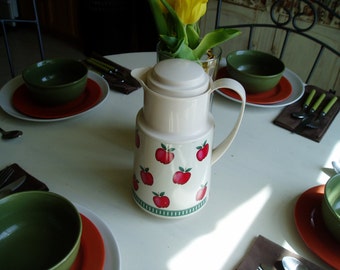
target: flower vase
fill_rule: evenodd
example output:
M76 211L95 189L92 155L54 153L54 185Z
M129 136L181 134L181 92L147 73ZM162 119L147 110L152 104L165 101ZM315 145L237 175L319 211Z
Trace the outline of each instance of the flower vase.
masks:
M216 76L218 70L222 52L221 48L217 46L211 49L209 49L205 55L203 55L199 61L197 61L202 67L207 74L214 80ZM157 44L157 62L167 59L169 59L174 58L166 51L161 50L161 49L159 45L161 44Z

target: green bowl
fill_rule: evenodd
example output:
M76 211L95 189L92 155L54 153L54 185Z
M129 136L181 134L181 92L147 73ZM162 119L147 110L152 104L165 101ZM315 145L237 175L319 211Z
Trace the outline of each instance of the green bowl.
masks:
M42 269L65 270L70 268L75 260L79 251L82 228L81 218L77 210L74 205L62 196L50 192L42 191L27 191L13 194L0 200L0 255L1 269Z
M325 186L324 195L322 203L322 215L326 226L332 235L340 242L340 174L337 174L329 179Z
M282 76L285 69L284 63L279 59L272 55L263 52L251 50L240 50L229 53L226 58L227 64L227 71L230 77L236 80L242 84L245 89L247 93L259 93L267 91L275 87L279 82Z
M87 81L87 76L88 70L86 66L79 61L71 59L50 59L39 62L28 67L22 72L23 79L32 97L41 104L52 105L60 105L72 101L81 95L85 89Z

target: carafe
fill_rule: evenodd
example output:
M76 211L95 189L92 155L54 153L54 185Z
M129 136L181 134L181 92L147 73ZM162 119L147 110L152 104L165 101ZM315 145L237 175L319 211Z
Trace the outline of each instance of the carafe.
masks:
M133 186L133 197L139 207L151 214L161 217L175 218L187 216L197 212L205 205L208 199L211 179L211 166L225 153L237 134L243 117L245 106L245 91L241 84L232 79L225 78L214 81L206 74L201 66L192 61L181 59L169 59L157 63L154 67L150 67L134 69L131 74L141 83L144 93L144 103L136 117ZM215 90L221 88L230 88L239 94L241 98L240 112L231 131L220 144L213 148L214 130L215 124L211 109L212 95Z

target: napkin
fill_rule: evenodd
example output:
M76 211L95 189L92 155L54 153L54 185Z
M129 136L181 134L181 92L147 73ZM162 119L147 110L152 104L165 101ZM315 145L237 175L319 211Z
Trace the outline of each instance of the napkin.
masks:
M301 123L301 119L292 118L291 113L301 111L304 103L307 97L312 90L315 89L316 93L311 103L311 106L322 93L326 93L326 97L319 107L316 113L316 117L317 117L330 100L336 94L332 91L326 91L318 87L311 85L307 85L305 88L305 92L302 98L298 101L284 108L280 113L274 120L274 124L303 136L316 142L320 142L322 138L326 132L339 111L340 109L340 97L337 101L325 116L323 125L316 129L306 127L301 130L293 130Z
M246 254L239 265L235 270L256 270L259 265L268 265L269 269L273 269L281 270L283 269L281 261L284 256L291 256L296 258L300 260L310 270L321 270L324 269L316 265L302 257L285 249L279 245L273 242L261 235L259 235L253 242Z
M110 89L115 90L124 94L129 94L134 91L140 88L141 86L137 80L131 76L131 70L124 67L94 52L93 54L82 62L89 67L88 68L98 73L108 82Z
M16 180L20 177L25 175L26 176L26 180L25 181L19 188L12 192L14 193L23 191L36 190L47 191L49 190L46 184L45 184L34 177L28 173L16 163L15 163L8 166L13 168L14 172L8 180L6 184L6 185Z

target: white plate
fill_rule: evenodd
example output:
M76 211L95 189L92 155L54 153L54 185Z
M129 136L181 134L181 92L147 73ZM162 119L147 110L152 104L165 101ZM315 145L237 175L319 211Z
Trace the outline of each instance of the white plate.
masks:
M119 270L120 268L120 258L118 246L112 234L104 222L90 210L82 206L75 203L74 204L79 212L91 220L92 223L96 226L100 233L102 237L104 242L105 254L105 258L104 269L102 270Z
M247 105L256 107L269 108L274 108L286 106L291 104L295 102L300 99L303 95L305 90L304 89L304 84L302 80L293 72L287 68L286 68L283 74L291 84L292 88L292 92L290 96L285 100L284 101L273 104L258 104L250 103L246 102ZM229 99L240 103L240 100L236 99L225 94L219 90L217 90L218 93L225 97Z
M60 118L52 119L43 119L31 117L20 113L13 107L11 102L12 96L17 88L24 83L21 75L14 78L8 82L1 88L0 93L0 106L5 112L14 117L24 120L38 122L49 122L65 120L71 118L84 114L92 110L102 104L107 97L109 92L109 88L108 84L105 79L104 79L99 75L92 71L88 71L88 78L93 80L99 85L102 92L101 96L98 102L94 106L87 110L83 112L69 116Z

